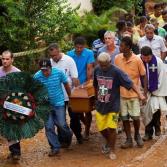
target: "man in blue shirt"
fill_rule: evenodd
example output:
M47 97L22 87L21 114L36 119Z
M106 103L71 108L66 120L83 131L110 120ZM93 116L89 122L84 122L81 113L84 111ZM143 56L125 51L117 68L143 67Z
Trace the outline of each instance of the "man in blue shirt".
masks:
M70 57L72 57L76 64L78 72L78 77L81 85L82 84L92 78L93 66L95 61L93 51L89 50L90 49L85 48L86 41L85 40L83 37L77 37L74 42L74 44L75 48L67 53ZM79 143L81 144L82 142L81 127L80 120L81 118L85 125L85 139L88 139L89 135L90 125L91 125L92 117L91 112L89 112L85 114L85 119L83 119L83 114L75 113L74 112L70 112L71 121L70 122L70 126L74 133Z
M69 143L70 145L72 138L72 134L66 122L65 114L64 97L62 86L63 83L68 95L70 96L70 92L71 94L69 83L67 82L67 78L64 73L56 68L52 68L50 60L46 59L42 59L39 63L40 69L34 76L35 79L43 83L46 87L48 91L50 104L51 104L52 110L50 114L47 122L45 126L46 135L51 149L49 156L54 156L58 154L59 154L60 147L60 143L58 139L57 135L55 132L55 124L60 130L64 137Z

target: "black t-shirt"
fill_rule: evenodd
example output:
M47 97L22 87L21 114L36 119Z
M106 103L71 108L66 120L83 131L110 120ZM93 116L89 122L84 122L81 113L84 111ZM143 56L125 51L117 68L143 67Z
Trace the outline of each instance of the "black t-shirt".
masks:
M93 82L95 89L97 89L98 92L96 104L96 110L102 114L105 114L111 112L119 112L120 106L120 86L122 86L128 89L131 89L133 83L132 82L129 78L127 74L126 74L121 70L115 66L113 65L111 65L107 71L103 71L99 66L96 67L94 73L94 82Z

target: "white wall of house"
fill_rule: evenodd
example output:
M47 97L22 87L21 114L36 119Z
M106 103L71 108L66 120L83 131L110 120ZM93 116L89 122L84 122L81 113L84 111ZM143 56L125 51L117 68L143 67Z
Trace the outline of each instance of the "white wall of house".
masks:
M71 6L75 8L77 6L79 5L77 4L81 4L79 11L78 11L80 15L81 13L81 16L84 12L85 11L91 11L92 9L92 5L91 0L68 0L71 5Z

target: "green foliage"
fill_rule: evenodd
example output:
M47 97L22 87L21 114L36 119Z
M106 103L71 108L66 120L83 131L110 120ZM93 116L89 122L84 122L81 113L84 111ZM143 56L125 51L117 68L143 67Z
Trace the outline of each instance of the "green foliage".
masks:
M80 20L80 24L77 28L75 32L75 36L80 35L86 37L87 41L89 47L91 47L92 42L98 37L97 33L100 29L104 29L108 30L115 31L115 24L118 19L118 16L123 14L128 13L123 9L114 7L109 10L106 11L102 14L98 16L92 12L87 12Z
M49 42L58 42L63 40L65 36L73 32L75 28L79 23L79 19L76 13L76 9L72 9L66 0L0 0L0 23L1 27L0 36L1 36L0 41L0 51L5 49L9 49L15 52L25 51L42 47L46 46ZM23 57L16 58L15 64L22 70L28 71L32 72L37 69L37 65L35 60L40 57L40 54L30 54L32 55L27 55Z
M118 21L119 19L119 17L121 17L125 15L126 13L127 15L127 11L124 9L117 7L113 6L115 7L113 7L110 9L104 12L103 11L102 17L104 15L106 17L110 19L111 23L114 23Z
M94 13L88 12L90 13L85 13L85 14L80 20L80 25L78 25L77 29L75 31L75 36L81 35L84 36L87 40L89 47L93 39L95 39L97 36L97 31L101 29L110 29L111 27L111 26L109 22L109 18L108 18L105 16L101 16L101 17L94 14Z
M45 41L46 44L52 41L58 41L62 39L66 34L71 33L78 23L76 17L76 11L72 9L66 0L1 0L0 7L3 7L7 13L0 14L0 18L1 30L0 34L1 36L0 41L1 45L5 46L9 48L15 52L27 50L33 48L37 48L39 41Z
M124 10L130 11L135 8L137 7L137 8L139 7L141 2L143 1L141 0L116 0L118 1L114 0L91 0L93 5L94 12L99 15L100 14L104 12L104 11L109 9L115 6L121 8L126 9Z
M41 57L45 55L45 53L43 52L39 54L32 54L19 57L16 57L14 63L14 65L22 71L26 71L31 73L33 74L39 69L38 62L40 58Z
M26 34L28 30L27 21L26 23L24 11L25 9L23 5L21 4L19 5L11 0L5 1L7 0L3 0L0 2L0 6L4 8L5 11L6 12L1 15L0 16L0 23L1 27L0 36L1 36L0 41L0 45L2 45L6 47L7 48L15 49L17 51L22 49L22 46L24 46L28 44L26 38Z

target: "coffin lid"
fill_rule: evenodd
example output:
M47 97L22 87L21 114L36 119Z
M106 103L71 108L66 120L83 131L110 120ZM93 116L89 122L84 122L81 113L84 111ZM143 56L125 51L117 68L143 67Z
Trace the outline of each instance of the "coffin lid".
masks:
M80 86L74 88L72 91L70 98L89 98L96 95L95 94L95 93L93 85L93 80L90 80L86 82L81 85L78 85Z

